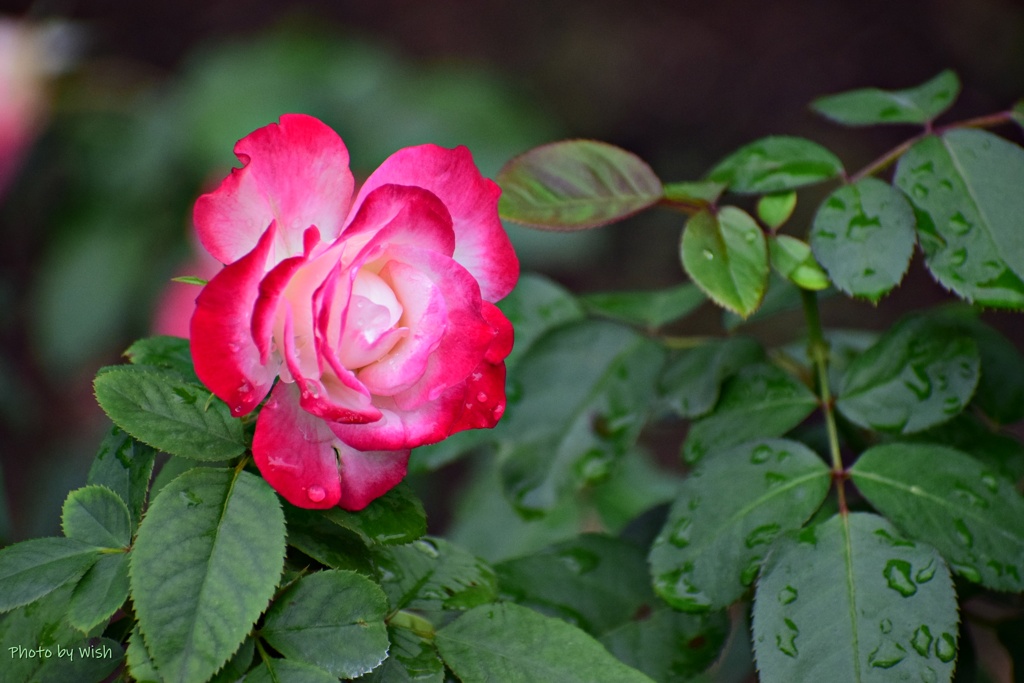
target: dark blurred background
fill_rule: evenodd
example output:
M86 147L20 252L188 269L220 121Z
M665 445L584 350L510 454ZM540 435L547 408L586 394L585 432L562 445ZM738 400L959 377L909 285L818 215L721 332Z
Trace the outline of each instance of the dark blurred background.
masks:
M909 128L843 129L816 118L806 106L813 97L863 86L909 88L950 67L960 75L965 89L946 121L1005 110L1024 94L1024 4L1010 0L803 0L695 2L590 0L493 2L393 0L366 2L57 0L0 3L0 15L33 22L45 67L34 74L47 93L36 128L0 201L0 452L7 499L0 539L14 540L56 532L60 502L68 489L81 485L106 423L91 395L90 380L99 366L116 362L128 342L150 332L170 276L196 273L188 235L191 202L233 164L233 141L290 110L320 115L348 143L357 175L366 174L398 147L424 142L469 145L485 174L493 175L509 157L543 142L568 137L604 139L638 153L667 181L699 179L725 153L767 134L802 135L826 145L854 171L915 132ZM511 229L525 269L541 271L578 292L667 286L683 280L675 244L683 221L678 214L653 212L611 228L576 236ZM867 304L830 300L825 323L882 325L913 306L947 299L916 260L908 280L876 310ZM824 190L803 192L791 232L801 235ZM687 325L703 334L721 330L719 313L708 305ZM785 319L753 330L777 342L792 336L794 321ZM1001 313L988 319L1022 341L1017 315ZM997 131L1020 143L1019 129Z

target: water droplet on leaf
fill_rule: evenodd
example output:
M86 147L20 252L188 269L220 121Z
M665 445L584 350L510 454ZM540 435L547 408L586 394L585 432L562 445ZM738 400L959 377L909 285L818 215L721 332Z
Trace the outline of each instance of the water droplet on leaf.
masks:
M690 534L692 522L689 518L680 518L676 523L670 536L670 542L677 547L684 548L690 544Z
M773 456L774 452L772 448L764 444L762 444L753 449L751 456L751 464L762 464L768 461Z
M702 254L705 259L710 261L714 259L714 254L711 250L707 249L703 249L705 250L702 250Z
M892 621L889 619L884 619L880 622L879 627L880 631L884 634L887 634L891 632L893 627Z
M888 561L883 571L883 574L887 581L889 587L903 596L908 597L914 595L917 591L917 587L911 577L911 573L912 567L910 563L903 560L892 559Z
M935 652L940 661L947 663L952 661L956 656L956 640L950 633L942 633L935 643Z
M785 618L784 622L786 629L782 632L776 635L776 644L780 652L792 658L796 658L798 654L798 650L796 644L796 639L799 635L799 630L791 619Z
M973 535L967 527L963 519L954 519L954 528L957 538L966 548L972 548L974 540Z
M787 586L779 592L777 597L780 604L786 605L790 604L796 600L798 596L797 590L791 586Z
M930 630L927 625L920 625L914 632L911 639L911 646L922 656L927 658L933 639Z
M753 548L759 545L765 545L772 542L781 529L779 524L773 523L759 526L749 533L745 539L745 545L749 548Z
M873 651L868 656L868 661L871 666L875 668L888 669L894 667L905 659L907 654L905 649L900 644L890 641L881 644Z
M931 560L926 566L919 570L915 576L915 581L919 584L928 582L934 577L936 569L936 564L934 560Z

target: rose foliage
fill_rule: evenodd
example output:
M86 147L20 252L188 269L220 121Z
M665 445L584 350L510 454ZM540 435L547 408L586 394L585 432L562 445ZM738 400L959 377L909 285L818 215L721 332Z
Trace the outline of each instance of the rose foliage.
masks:
M0 675L8 681L322 682L681 683L700 681L1005 681L1024 668L1024 443L1024 356L981 307L1024 311L1024 151L1018 143L1024 106L939 125L960 91L959 78L949 71L906 91L867 89L820 98L813 109L841 126L911 125L908 139L857 171L814 141L788 135L758 139L720 160L703 178L666 183L639 156L587 139L550 143L512 159L492 182L481 177L467 150L423 146L400 150L356 189L343 142L316 119L291 114L241 140L235 149L242 165L194 206L202 246L223 265L198 294L189 340L164 336L139 340L126 351L128 363L100 370L94 384L99 404L116 425L104 438L86 482L63 503L61 536L16 543L0 551ZM680 265L688 280L659 291L574 294L540 275L522 276L497 216L549 230L586 230L663 207L678 215ZM909 313L887 329L854 330L825 327L834 301L868 312L900 285L914 260L960 301ZM445 478L446 538L426 535L428 515L416 494L438 480ZM693 337L686 317L712 302L724 309L721 335ZM448 462L468 460L469 486L451 492ZM104 656L54 657L67 647ZM815 202L801 225L798 203Z

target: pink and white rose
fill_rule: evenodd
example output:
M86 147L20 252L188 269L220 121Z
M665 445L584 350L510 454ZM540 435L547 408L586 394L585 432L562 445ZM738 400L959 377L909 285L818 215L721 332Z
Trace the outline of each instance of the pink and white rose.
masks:
M402 480L411 448L436 442L460 430L493 427L505 410L505 359L512 347L512 326L494 303L510 292L518 279L518 262L497 215L498 186L480 175L467 148L445 149L430 144L402 149L385 161L355 193L348 152L339 135L317 119L303 115L288 115L240 140L234 150L241 163L215 190L198 198L193 215L201 243L224 266L199 293L190 328L191 347L198 377L239 416L250 413L270 394L257 419L253 447L254 460L267 481L290 502L301 507L361 509Z

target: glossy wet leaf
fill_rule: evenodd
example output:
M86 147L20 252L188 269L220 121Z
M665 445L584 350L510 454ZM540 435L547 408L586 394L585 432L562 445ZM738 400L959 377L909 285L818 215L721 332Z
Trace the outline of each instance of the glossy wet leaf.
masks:
M594 484L608 477L615 460L631 448L644 424L654 393L654 386L665 355L658 344L628 328L610 322L590 320L558 328L539 341L521 361L516 374L520 401L510 408L499 428L504 439L502 472L507 493L520 510L538 512L553 510L560 498L585 484Z
M468 612L437 632L435 642L446 665L463 681L500 681L504 683L652 683L650 678L616 659L589 635L559 619L544 616L525 607L509 603L480 606Z
M93 485L81 488L71 492L65 500L62 509L62 528L65 536L99 547L116 548L126 547L131 543L132 530L129 512L125 504L118 495L106 487Z
M764 195L758 200L756 209L758 217L764 224L773 230L777 229L787 222L791 216L797 204L797 195L795 191L789 191Z
M236 651L270 599L282 572L285 548L284 518L277 497L264 480L248 472L201 467L189 470L166 485L152 503L140 527L132 553L130 574L133 601L146 646L162 675L169 681L203 680L219 669Z
M800 527L822 503L830 487L830 472L820 457L798 442L777 439L750 442L716 454L702 463L683 483L664 527L652 546L649 561L655 588L660 597L677 609L694 612L723 609L739 598L752 583L774 540L778 535Z
M981 130L955 129L938 136L930 136L916 143L899 161L894 182L908 197L916 209L919 238L929 268L939 282L967 300L994 307L1019 308L1024 305L1024 232L1021 228L1024 211L1024 193L1018 192L1024 181L1024 150L1002 138Z
M128 565L129 561L127 554L116 553L102 555L96 562L83 576L75 587L68 605L68 621L84 634L106 621L127 601L129 590Z
M87 484L103 486L115 492L128 507L133 533L140 522L149 487L149 481L152 475L156 454L153 448L134 439L115 425L107 434L101 443L88 475Z
M408 544L382 547L374 551L373 560L380 583L387 597L392 611L408 609L424 612L465 609L494 600L497 594L495 574L489 565L469 552L441 538L425 537Z
M583 307L570 292L550 279L536 274L526 273L521 276L514 290L497 304L513 325L515 332L515 343L512 351L506 360L506 366L510 369L516 365L522 356L545 332L566 323L582 320L585 314Z
M706 301L706 297L697 286L691 283L687 283L666 289L651 291L595 293L581 297L581 301L591 313L648 329L657 329L668 323L684 317L690 314Z
M710 411L718 400L721 386L725 379L745 366L764 359L764 351L756 341L750 338L737 336L711 341L673 356L667 364L659 381L659 390L666 405L680 416L691 418L699 417Z
M883 181L869 177L850 185L845 185L832 192L817 210L810 235L810 243L816 258L825 268L836 287L849 295L863 297L875 302L900 283L908 268L916 240L914 212L902 193Z
M182 457L201 460L221 460L243 454L246 445L241 421L232 418L227 406L204 388L184 380L176 372L141 366L118 366L103 369L95 378L94 387L100 405L113 422L135 438L159 450Z
M355 532L367 543L378 544L398 544L411 542L426 533L426 515L421 501L407 484L401 483L357 513L347 511L337 507L324 511L323 515L333 523Z
M599 637L602 644L621 661L639 670L661 683L682 683L693 680L716 660L728 634L729 623L725 613L691 614L679 612L658 603L651 613L624 623Z
M495 179L502 189L498 213L504 219L536 227L559 230L574 230L594 227L622 219L657 203L662 197L661 182L646 163L634 154L609 144L590 140L569 140L540 146L514 158L503 167Z
M388 610L387 598L374 582L354 572L326 570L305 576L285 589L274 601L267 613L259 634L276 650L288 658L317 666L338 677L352 678L368 672L379 665L387 655L389 645L384 618Z
M771 265L777 273L802 289L817 291L825 289L831 284L828 276L816 260L809 245L801 240L787 235L773 235L768 238L769 257Z
M124 352L124 356L134 365L142 365L174 371L196 384L200 382L195 374L190 348L190 343L188 339L170 336L160 335L137 340Z
M764 194L775 193L825 181L840 175L843 170L840 160L828 150L814 142L802 138L786 136L769 136L744 146L717 164L708 174L708 180L727 184L730 191L743 194Z
M960 93L960 82L954 71L946 70L922 84L911 88L896 90L884 90L877 88L865 88L819 98L810 105L816 112L838 123L851 126L860 126L891 123L925 123L931 121L951 106Z
M1024 500L1010 481L996 474L968 455L947 447L927 444L888 444L870 449L861 455L850 472L854 483L871 504L890 519L907 535L930 544L939 550L954 571L969 580L997 590L1018 592L1024 589Z
M99 559L100 549L93 545L69 538L59 537L47 537L15 543L0 550L0 612L4 612L33 602L51 593L62 586L77 581Z
M683 231L680 248L682 262L690 278L718 305L746 317L757 309L765 293L769 270L768 255L764 234L754 220L742 210L734 207L722 207L716 215L704 210L690 218Z
M683 182L667 183L663 185L664 198L670 201L702 208L716 203L719 197L726 188L724 183L705 181Z
M391 642L388 657L382 665L363 677L358 679L358 683L444 683L445 677L444 666L431 640L409 629L388 626L388 635Z
M863 513L836 516L824 523L780 538L764 567L756 591L753 612L753 637L758 670L765 681L847 681L882 683L897 680L951 681L956 654L958 623L956 598L947 567L931 546L905 541L887 521L875 515Z
M951 328L923 318L910 318L899 323L886 332L874 345L848 365L838 385L836 406L843 416L860 426L887 432L908 434L923 430L948 420L960 413L970 400L979 379L980 361L976 345L973 340Z
M687 462L696 463L709 453L720 451L753 439L781 436L799 424L813 412L817 405L817 398L806 385L777 367L763 362L747 366L726 382L714 410L692 424L682 448L683 457Z
M553 545L539 552L506 561L496 566L502 595L517 604L533 608L542 613L561 618L597 637L629 621L640 610L654 600L648 577L645 553L638 547L613 537L594 534L583 534L575 539Z

